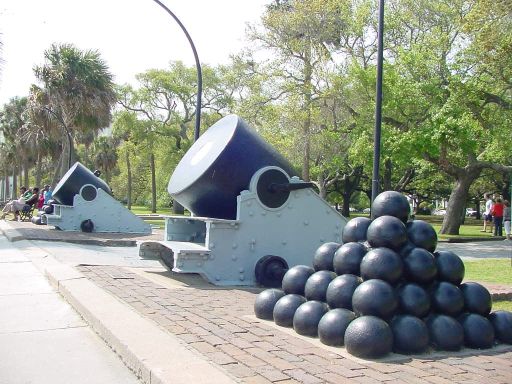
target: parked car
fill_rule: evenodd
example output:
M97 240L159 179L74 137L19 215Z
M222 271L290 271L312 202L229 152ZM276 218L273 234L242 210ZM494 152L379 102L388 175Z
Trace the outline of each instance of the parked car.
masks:
M433 215L439 216L443 216L446 215L446 210L444 209L437 209L433 211Z
M471 217L476 217L477 215L477 211L471 208L466 208L466 216Z
M371 208L365 208L364 210L363 208L363 213L368 214L369 214L371 210L369 209Z

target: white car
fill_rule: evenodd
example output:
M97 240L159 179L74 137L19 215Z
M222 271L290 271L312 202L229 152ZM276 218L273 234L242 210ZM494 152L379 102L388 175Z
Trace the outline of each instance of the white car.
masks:
M446 210L444 209L438 209L433 211L433 215L440 216L444 216L446 214Z
M477 211L471 208L467 208L466 211L466 216L471 217L476 217L477 215Z

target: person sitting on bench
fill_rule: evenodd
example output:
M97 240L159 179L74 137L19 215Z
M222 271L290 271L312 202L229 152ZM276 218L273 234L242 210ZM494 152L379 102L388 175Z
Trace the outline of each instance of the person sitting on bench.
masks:
M15 216L13 220L17 220L17 212L23 208L29 198L33 197L31 193L29 194L26 187L22 186L24 187L20 187L20 197L16 200L9 201L2 210L3 213L0 219L4 219L9 212L13 212Z

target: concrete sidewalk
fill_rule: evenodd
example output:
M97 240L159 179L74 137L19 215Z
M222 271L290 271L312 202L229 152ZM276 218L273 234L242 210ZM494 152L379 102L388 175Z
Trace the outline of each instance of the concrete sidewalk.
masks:
M89 383L104 384L119 383L134 384L139 383L135 375L126 368L121 361L87 325L50 285L45 277L31 263L29 254L14 247L4 237L0 237L0 325L0 382L4 384L32 383L45 384L84 384Z
M431 353L415 356L391 355L386 359L375 361L357 359L345 352L344 348L327 347L315 339L301 337L289 330L274 326L272 322L260 321L253 316L254 296L261 290L240 288L221 288L210 285L196 275L176 275L156 262L152 264L137 258L137 248L109 248L44 241L31 242L21 241L14 244L20 251L31 255L30 259L51 281L87 322L140 378L146 383L169 383L174 382L207 383L373 383L391 381L398 383L512 383L512 346L502 345L483 351L465 349L456 353ZM0 229L9 224L0 222Z

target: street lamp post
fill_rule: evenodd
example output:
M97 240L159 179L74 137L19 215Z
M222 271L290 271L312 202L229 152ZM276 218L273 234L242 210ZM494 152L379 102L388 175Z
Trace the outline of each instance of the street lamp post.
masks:
M384 0L379 0L378 36L377 78L376 85L376 96L375 117L374 140L374 154L373 163L372 188L371 203L374 201L379 192L379 175L380 153L381 131L382 101L382 89L383 67L383 41L384 19Z
M194 44L188 32L182 23L172 11L159 0L152 0L156 3L166 11L179 25L186 36L189 42L192 49L194 55L197 73L197 83L198 92L197 90L196 109L195 129L194 134L194 140L197 140L199 138L200 130L201 105L202 89L202 74L201 67L196 49Z

